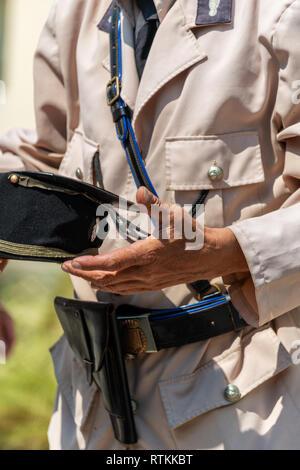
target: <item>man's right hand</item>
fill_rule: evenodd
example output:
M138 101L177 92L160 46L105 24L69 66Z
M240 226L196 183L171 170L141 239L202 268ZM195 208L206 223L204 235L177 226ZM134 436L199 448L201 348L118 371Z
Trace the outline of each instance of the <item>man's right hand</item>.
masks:
M0 271L3 272L8 263L8 260L4 259L0 259Z

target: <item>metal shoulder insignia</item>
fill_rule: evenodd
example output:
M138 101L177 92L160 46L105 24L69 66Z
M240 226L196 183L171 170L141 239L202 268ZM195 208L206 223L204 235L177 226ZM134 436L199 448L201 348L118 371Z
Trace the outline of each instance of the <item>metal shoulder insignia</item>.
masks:
M196 21L196 25L206 25L222 23L231 23L232 17L232 0L198 0L198 4Z

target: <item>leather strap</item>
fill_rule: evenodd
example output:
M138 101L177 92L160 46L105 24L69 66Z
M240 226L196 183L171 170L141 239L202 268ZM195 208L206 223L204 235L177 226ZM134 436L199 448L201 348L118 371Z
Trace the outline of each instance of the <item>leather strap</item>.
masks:
M106 328L103 315L108 311L115 311L119 330L123 353L136 355L140 353L149 353L172 347L177 347L211 338L233 331L237 332L248 325L240 316L230 300L230 297L222 294L217 294L206 300L192 305L167 309L156 309L152 310L125 304L116 307L106 303L56 298L55 302L56 308L67 336L76 339L77 349L82 347L84 332L80 331L73 321L83 319L89 330L96 334L95 344L99 343L96 356L92 358L87 350L79 351L80 355L86 359L96 362L95 366L98 371L103 360L99 350L105 351L105 334ZM68 333L71 327L72 335Z
M144 186L157 196L157 194L145 168L142 156L131 125L131 112L122 99L120 94L122 83L122 67L120 21L120 9L116 2L113 7L110 36L111 79L107 85L107 102L111 109L113 120L115 124L117 135L124 148L129 165L137 187ZM213 289L208 280L201 280L190 284L191 288L198 294L199 298L204 298L202 297ZM197 206L204 203L209 192L208 190L202 190L198 198L193 205L190 213L193 218L197 215Z
M144 186L146 187L157 196L157 194L144 165L143 159L131 125L131 111L121 98L120 93L122 85L122 68L120 18L120 9L116 2L113 7L110 38L111 79L107 85L107 102L111 109L113 120L116 126L117 135L123 144L130 168L137 186L137 187ZM196 216L197 205L203 204L209 192L208 190L203 190L198 198L193 205L191 212L192 217Z
M137 187L144 186L157 196L155 189L152 184L145 167L142 156L131 125L131 112L122 99L120 93L122 82L122 65L120 27L120 9L115 1L112 13L112 18L110 36L111 77L107 85L107 102L111 109L113 120L115 123L117 135L122 144L125 151L128 162Z
M218 294L214 299L214 306L210 306L208 300L206 308L203 302L196 305L200 306L193 311L191 305L184 308L178 313L178 308L164 313L160 310L156 310L151 311L137 307L126 305L122 305L117 308L117 317L120 324L121 339L124 353L135 355L145 352L149 353L172 347L179 347L188 344L209 339L233 331L237 332L249 325L242 319L228 297Z

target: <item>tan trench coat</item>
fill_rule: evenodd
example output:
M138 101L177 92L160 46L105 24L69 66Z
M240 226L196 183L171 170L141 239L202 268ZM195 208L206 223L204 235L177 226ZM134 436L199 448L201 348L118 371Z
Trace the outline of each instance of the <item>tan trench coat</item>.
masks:
M162 22L155 39L139 86L133 50L133 28L129 17L125 13L122 20L124 73L121 96L134 111L133 124L150 174L161 199L181 204L194 202L201 189L210 189L205 211L206 225L213 227L231 226L240 243L252 272L217 281L229 285L234 304L251 326L239 334L230 333L211 340L142 356L127 363L131 394L138 404L136 422L139 439L136 449L299 449L300 397L299 366L292 363L291 354L294 342L300 338L300 108L297 100L300 75L300 0L222 0L228 7L232 2L232 17L229 23L206 24L196 25L198 0L177 0ZM36 132L15 128L0 139L0 171L23 168L54 171L75 178L77 168L81 169L85 181L93 183L92 161L95 151L99 150L105 188L133 200L136 191L122 148L116 137L110 111L106 104L105 86L109 78L109 35L97 27L109 6L111 0L57 0L54 5L40 39L35 60L35 88ZM103 409L101 394L87 385L83 371L63 338L52 349L59 389L49 432L50 446L54 449L120 449L124 447L114 439L109 420ZM182 285L152 293L112 300L146 306L164 307L189 303L195 301L186 286ZM96 294L85 281L74 279L74 286L80 298L95 300ZM206 173L214 160L224 169L224 179L218 183L211 182ZM231 405L224 397L224 386L234 383L240 390L241 400ZM117 242L106 239L101 252L116 248ZM255 313L254 295L259 307Z

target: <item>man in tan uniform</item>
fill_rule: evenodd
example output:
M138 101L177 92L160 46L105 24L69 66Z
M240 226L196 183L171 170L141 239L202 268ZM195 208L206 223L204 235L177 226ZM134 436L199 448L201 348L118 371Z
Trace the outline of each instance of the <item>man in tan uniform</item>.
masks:
M135 59L135 32L142 17L135 1L119 1L122 9L122 41L123 75L121 96L133 112L133 126L149 173L162 201L172 204L194 203L201 190L210 189L205 206L206 237L203 251L188 256L178 244L164 249L148 240L116 252L120 247L115 240L106 239L100 252L111 254L64 265L71 274L79 299L129 303L149 308L161 308L192 303L196 300L186 284L202 277L228 288L234 305L250 326L237 333L228 333L212 339L137 357L126 361L131 396L136 404L135 420L139 439L133 449L299 449L300 386L299 369L291 355L300 337L300 109L298 93L300 75L300 0L198 0L154 1L160 23L140 80ZM53 172L94 183L92 161L98 150L105 188L133 201L136 190L123 150L116 136L110 110L106 104L106 83L110 80L108 0L57 0L54 5L40 39L35 60L36 132L15 128L0 139L1 170L34 169ZM51 449L125 449L115 438L100 393L86 383L85 373L63 337L52 349L59 389L49 431ZM210 177L212 164L219 167L222 177L217 181ZM138 199L146 203L147 193L141 188Z

